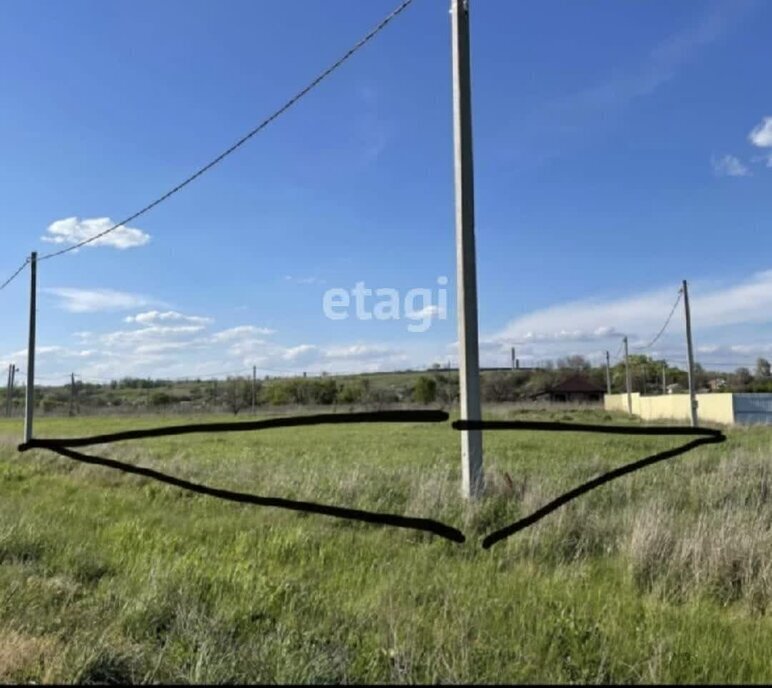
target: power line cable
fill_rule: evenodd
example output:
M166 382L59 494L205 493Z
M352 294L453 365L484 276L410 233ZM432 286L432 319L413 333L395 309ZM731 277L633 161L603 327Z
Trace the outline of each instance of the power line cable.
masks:
M212 168L243 145L254 136L284 113L336 70L382 30L411 4L414 0L405 0L364 37L360 40L340 58L277 110L235 143L172 189L122 221L103 231L91 237L66 248L41 256L38 260L46 260L77 249L102 237L134 220L166 200Z
M679 289L677 298L663 326L655 337L649 343L644 346L640 347L635 348L639 350L647 349L653 346L659 339L665 331L668 326L679 303L683 293L683 289Z
M613 358L614 364L615 364L620 360L622 351L624 347L624 338L620 343L619 349L618 349Z
M125 225L143 215L181 190L208 171L234 152L289 109L341 66L389 24L411 4L414 0L404 0L400 5L341 57L277 110L235 143L173 188L125 219L94 235L71 246L38 257L38 262L62 255L93 242ZM23 265L0 286L0 291L13 281L29 262L28 258Z
M30 261L29 256L20 267L7 279L3 283L0 287L0 291L6 288L10 283L14 281L17 276L21 273Z

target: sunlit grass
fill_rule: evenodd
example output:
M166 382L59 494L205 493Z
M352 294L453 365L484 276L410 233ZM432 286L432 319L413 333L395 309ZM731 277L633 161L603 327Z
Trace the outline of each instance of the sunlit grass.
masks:
M726 445L709 446L602 487L486 552L480 548L481 538L599 472L684 442L679 438L500 432L485 433L487 495L470 507L459 496L458 434L448 425L372 425L272 430L249 434L195 435L122 443L83 451L150 466L189 479L237 490L437 519L464 530L468 542L461 546L422 533L223 502L98 467L78 465L44 451L16 453L20 423L0 422L0 681L265 682L767 682L772 680L770 603L772 599L772 483L770 464L771 429L730 430ZM43 419L36 428L40 436L72 436L184 422L178 417ZM535 410L519 417L585 422L628 422L601 412Z

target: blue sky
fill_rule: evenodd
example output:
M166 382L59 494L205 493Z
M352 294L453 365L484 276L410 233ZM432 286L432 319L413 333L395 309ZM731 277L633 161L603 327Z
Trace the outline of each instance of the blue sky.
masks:
M667 317L682 279L689 279L698 359L728 369L772 354L772 106L766 79L772 59L772 3L739 0L719 2L474 0L472 7L472 57L481 359L484 365L506 365L514 343L524 364L577 352L597 360L627 333L634 348L652 338ZM38 373L52 380L75 371L87 379L135 375L204 375L258 366L261 373L395 369L455 360L456 331L449 2L445 0L416 0L401 16L316 90L213 170L103 243L39 264ZM389 13L396 0L176 1L142 2L6 2L0 32L0 158L1 277L11 273L31 250L50 252L126 217L189 175L276 109ZM326 318L322 302L327 289L353 289L357 285L398 290L401 319L367 320ZM0 364L26 365L27 273L1 292ZM685 357L681 311L651 353L680 363ZM438 307L438 277L449 277L447 310ZM432 298L404 306L410 289L432 289ZM416 321L428 324L422 333L408 330Z

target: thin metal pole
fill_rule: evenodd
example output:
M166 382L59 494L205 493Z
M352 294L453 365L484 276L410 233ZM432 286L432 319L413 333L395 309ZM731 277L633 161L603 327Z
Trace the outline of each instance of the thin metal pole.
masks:
M69 416L74 416L74 411L75 389L75 378L74 373L71 373L71 380L70 397Z
M251 402L252 410L252 414L255 415L256 405L256 366L253 366L252 377L252 404Z
M666 363L663 363L662 368L662 393L663 395L667 393L667 386L666 367Z
M6 416L10 417L11 402L12 388L12 370L13 364L9 364L8 371L7 383L6 396Z
M631 380L631 378L629 363L628 339L625 335L624 340L625 369L628 412L631 416L632 414Z
M606 374L607 394L610 395L611 393L611 384L610 361L610 356L609 351L605 351L606 363Z
M24 435L25 442L29 442L33 438L35 370L36 324L36 288L37 252L31 252L30 271L31 276L30 291L29 332L27 354L27 378Z
M690 418L692 427L697 427L698 425L696 390L695 391L696 384L694 368L693 347L689 299L688 292L687 281L683 280L682 288L683 290L685 317L687 344L688 368L688 378L690 401Z
M455 171L456 243L457 269L457 300L459 352L460 414L461 420L481 420L478 327L474 222L474 195L469 20L469 0L451 0L452 32L454 148ZM462 468L462 493L464 497L475 498L481 494L483 486L483 465L482 434L480 430L469 431L460 431Z
M13 397L15 385L15 377L17 369L16 365L12 363L11 368L10 395L9 402L9 415L12 416L14 408Z

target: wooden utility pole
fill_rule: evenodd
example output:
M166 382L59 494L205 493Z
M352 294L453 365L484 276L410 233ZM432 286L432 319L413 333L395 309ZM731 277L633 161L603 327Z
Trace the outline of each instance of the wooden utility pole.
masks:
M29 329L27 355L27 375L26 398L24 430L24 441L29 442L33 436L34 406L35 355L36 341L36 284L37 252L32 252L30 260L30 272L31 276L30 287L29 322Z
M474 225L474 196L469 20L470 0L451 0L452 34L454 142L457 276L457 305L459 360L460 416L462 420L481 420L475 242ZM461 430L462 494L469 499L481 495L483 484L483 466L482 433L478 430Z
M252 378L252 413L254 416L256 409L256 366L253 365Z
M698 423L696 389L696 383L694 369L693 347L691 327L690 307L688 293L687 281L683 280L682 288L683 290L685 317L687 344L688 368L688 378L690 401L690 418L692 427L697 427Z
M624 340L625 368L628 414L632 415L631 379L631 374L629 364L628 337L625 335Z
M611 383L610 360L610 356L609 351L605 351L606 365L606 376L607 394L610 395L611 393Z

